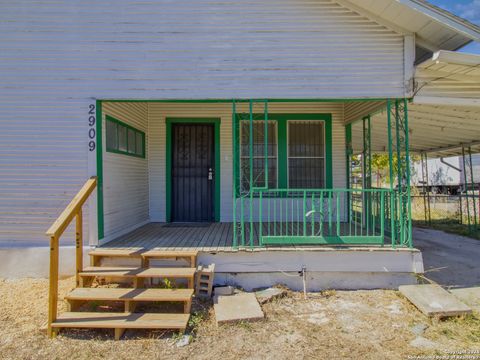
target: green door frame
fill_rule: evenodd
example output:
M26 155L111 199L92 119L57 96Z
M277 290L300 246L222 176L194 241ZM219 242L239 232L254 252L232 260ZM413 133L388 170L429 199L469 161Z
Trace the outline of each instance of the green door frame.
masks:
M214 206L215 222L220 222L220 181L221 177L220 164L220 130L221 118L190 117L186 118L168 117L166 119L166 170L165 175L166 179L166 221L171 223L171 192L172 186L171 182L172 150L172 124L184 123L199 124L214 124L214 129L215 172L214 175L215 179Z

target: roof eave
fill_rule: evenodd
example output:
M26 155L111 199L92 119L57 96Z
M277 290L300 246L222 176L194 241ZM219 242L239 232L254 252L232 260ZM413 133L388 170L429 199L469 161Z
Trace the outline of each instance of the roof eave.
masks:
M480 27L445 10L439 8L428 3L423 0L396 0L398 2L426 15L436 21L474 41L480 41Z

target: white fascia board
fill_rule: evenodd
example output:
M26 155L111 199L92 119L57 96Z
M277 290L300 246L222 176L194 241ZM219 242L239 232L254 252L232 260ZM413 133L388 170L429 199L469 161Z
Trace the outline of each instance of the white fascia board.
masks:
M431 60L426 60L429 61L454 64L468 66L480 66L480 55L464 53L460 53L452 51L441 50L434 53ZM421 65L424 63L420 64Z
M398 2L426 15L434 20L467 37L475 41L480 41L480 30L476 25L460 21L453 15L446 11L431 6L423 1L415 0L395 0Z

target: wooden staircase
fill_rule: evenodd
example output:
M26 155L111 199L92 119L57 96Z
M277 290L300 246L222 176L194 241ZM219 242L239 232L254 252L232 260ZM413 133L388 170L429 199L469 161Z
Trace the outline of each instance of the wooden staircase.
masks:
M115 339L119 340L126 329L171 329L185 331L188 323L194 289L194 279L196 268L197 252L142 250L112 250L99 248L90 252L91 266L80 270L77 275L77 287L64 297L68 306L68 312L59 315L50 325L54 336L62 328L97 328L114 329ZM183 303L183 313L149 313L135 312L136 305L140 302L145 303L178 302ZM92 308L88 304L98 304L98 302L119 303L123 304L123 312L82 312L81 308ZM154 288L146 286L155 279L185 279L187 288ZM150 261L158 259L163 260L170 259L186 259L189 267L150 267ZM137 266L104 266L102 261L106 259L132 259L140 264ZM91 287L95 279L102 279L107 283L129 283L129 288L117 287Z

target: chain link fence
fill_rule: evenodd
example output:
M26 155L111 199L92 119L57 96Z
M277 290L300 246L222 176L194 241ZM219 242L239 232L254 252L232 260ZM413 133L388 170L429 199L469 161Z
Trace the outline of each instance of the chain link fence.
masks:
M478 193L469 195L463 194L458 195L428 194L412 195L412 220L414 225L434 228L473 237L480 238L480 198Z

